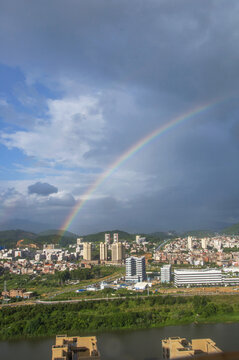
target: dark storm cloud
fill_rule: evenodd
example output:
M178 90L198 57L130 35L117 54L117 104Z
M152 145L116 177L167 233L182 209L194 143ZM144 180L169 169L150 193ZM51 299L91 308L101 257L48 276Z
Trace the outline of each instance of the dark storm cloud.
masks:
M239 193L237 182L239 175L238 159L239 155L238 97L239 93L239 52L238 33L239 1L217 0L197 1L185 0L120 0L103 0L79 1L75 0L27 1L2 1L0 12L0 62L19 67L23 70L29 83L36 80L53 88L67 88L66 94L95 94L98 90L103 91L99 101L105 121L105 138L95 141L83 157L88 160L94 159L98 166L104 169L130 146L171 118L196 105L219 98L225 100L208 111L183 124L155 140L124 164L125 168L139 173L138 178L145 174L151 175L151 182L145 184L145 194L131 196L130 188L121 202L112 196L99 200L93 200L82 210L78 225L86 231L121 227L135 232L140 231L210 227L227 222L237 222L239 215L237 204ZM59 206L59 218L65 219L61 205L73 206L75 199L68 196L61 198L53 198L48 202L48 206ZM47 195L58 191L53 185L38 183L29 187L29 193ZM16 112L8 110L9 122L14 120ZM42 189L42 185L53 187L56 191ZM71 189L66 189L76 195L83 192ZM132 189L137 186L137 179L131 182ZM20 96L22 102L26 103L26 97Z
M47 183L38 182L32 185L28 186L28 193L31 194L35 194L43 196L47 196L51 194L56 193L58 192L58 188L52 185Z
M1 60L5 62L19 65L31 72L52 72L58 75L79 77L84 82L104 85L105 81L120 84L138 85L176 94L185 98L197 100L220 95L221 96L238 90L238 40L237 35L238 21L238 1L231 1L229 7L227 1L214 1L194 2L190 0L174 1L160 1L150 0L146 2L141 0L123 1L66 1L60 0L33 2L15 0L10 2L5 1L2 5L1 14Z

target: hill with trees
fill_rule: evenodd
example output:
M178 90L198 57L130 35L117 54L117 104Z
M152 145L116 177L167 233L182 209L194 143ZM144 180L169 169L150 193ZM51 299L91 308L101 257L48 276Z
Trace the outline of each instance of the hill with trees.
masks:
M239 223L232 225L223 229L221 232L222 234L231 235L239 235Z
M12 230L0 231L0 246L9 248L10 247L14 247L17 243L18 241L23 239L27 239L31 241L34 241L36 237L36 234L19 229L15 230Z
M89 242L105 242L105 233L110 233L112 239L114 233L118 233L120 241L127 241L131 242L135 241L136 234L131 234L127 232L119 230L113 230L95 233L82 236L66 231L67 232L56 230L48 230L37 234L32 232L25 231L20 229L12 230L0 231L0 246L8 248L19 246L30 246L40 248L45 244L53 244L57 245L61 247L65 247L76 243L76 239L79 237L83 237L84 241ZM139 234L144 237L149 241L158 243L166 239L169 239L175 237L175 234L163 232L154 232L156 233L144 234ZM23 240L20 243L19 240Z

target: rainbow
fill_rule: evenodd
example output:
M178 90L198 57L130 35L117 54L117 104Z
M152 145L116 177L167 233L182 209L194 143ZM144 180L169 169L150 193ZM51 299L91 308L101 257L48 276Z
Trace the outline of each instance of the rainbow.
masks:
M153 131L133 145L127 150L116 160L109 166L107 170L100 175L97 179L87 190L82 197L76 204L71 212L65 220L60 229L59 234L64 235L64 233L69 227L77 215L84 205L90 198L91 196L104 181L115 171L136 153L156 138L164 134L171 129L201 113L204 112L215 105L221 101L216 100L212 102L198 106L172 119L158 128Z

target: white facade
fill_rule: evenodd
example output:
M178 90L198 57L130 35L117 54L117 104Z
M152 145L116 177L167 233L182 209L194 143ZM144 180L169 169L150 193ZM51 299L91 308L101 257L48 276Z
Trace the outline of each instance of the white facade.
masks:
M83 238L77 238L77 245L81 245L83 241Z
M221 250L222 246L222 241L217 239L215 240L214 241L214 246L219 252Z
M136 242L138 245L146 241L146 238L145 237L141 237L141 235L136 235Z
M146 290L148 288L152 287L152 283L144 282L138 282L140 283L136 283L134 286L134 289L137 290Z
M92 259L92 244L90 243L85 242L83 246L83 259L86 260L91 261Z
M107 252L108 248L107 243L105 243L101 242L100 245L100 260L103 261L107 261Z
M193 286L212 285L222 285L222 271L217 269L202 269L198 270L194 269L175 269L174 272L174 284L177 286L186 286L195 285Z
M111 240L110 234L109 233L105 233L105 242L106 244L110 244Z
M193 240L192 236L188 236L188 249L191 250L192 250L193 246Z
M207 238L203 238L202 237L201 242L202 249L206 250L207 248L208 243L208 239Z
M122 243L120 242L116 242L112 244L112 249L111 247L112 253L112 261L115 262L121 262L124 258L124 247Z
M161 283L170 283L171 279L171 265L164 265L161 269Z
M126 281L130 281L141 282L146 280L146 274L145 257L133 257L133 256L126 259L126 275L125 279Z
M113 236L113 241L114 243L118 242L119 238L118 235L118 233L114 233Z

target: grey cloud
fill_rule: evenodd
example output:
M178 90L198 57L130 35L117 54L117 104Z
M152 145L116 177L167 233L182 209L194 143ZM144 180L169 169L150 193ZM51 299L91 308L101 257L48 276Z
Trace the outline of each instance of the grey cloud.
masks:
M75 201L74 197L70 194L64 194L63 196L59 197L55 197L53 196L48 199L47 204L51 206L65 206L70 207L75 205Z
M58 192L58 188L52 185L47 183L38 182L32 185L28 186L28 193L31 194L35 194L43 196L47 196L51 194L56 193Z
M238 70L237 21L238 1L230 1L230 8L227 1L220 2L209 0L202 5L188 0L166 2L151 0L146 2L139 0L113 2L93 0L89 2L77 2L72 0L68 2L62 1L42 1L38 3L19 2L16 0L3 6L1 13L1 57L3 62L21 65L27 72L38 73L40 69L47 73L64 74L70 77L78 77L89 84L100 84L105 87L105 82L143 86L176 94L182 98L197 99L227 94L239 89L237 80Z
M97 164L102 172L129 147L170 119L190 108L219 97L227 100L157 138L122 165L139 174L151 174L151 183L145 183L145 193L140 196L132 196L129 189L137 186L136 177L129 185L125 194L125 202L116 200L119 190L115 189L115 198L107 195L108 180L104 189L105 199L87 201L74 225L76 232L87 232L112 227L135 231L145 231L207 227L239 219L239 211L236 204L239 197L237 181L239 175L238 160L239 155L238 126L238 96L239 92L238 1L215 1L193 2L189 0L154 0L90 1L58 0L33 2L15 0L3 4L0 14L0 28L1 62L18 66L25 72L28 80L37 80L53 88L57 86L69 93L84 94L95 94L100 89L99 99L106 124L102 138L90 143L89 149L84 154L84 159L90 163ZM42 209L41 217L51 215L47 211L54 206L56 210L52 221L62 221L76 200L69 198L51 197ZM24 105L31 101L30 90L20 88L14 93ZM63 189L79 196L96 179L85 181L79 189ZM10 108L7 115L3 107L0 113L13 122L16 113ZM69 182L82 181L80 172L75 171ZM84 137L81 128L75 140L77 147ZM33 108L37 110L37 105L33 103Z

